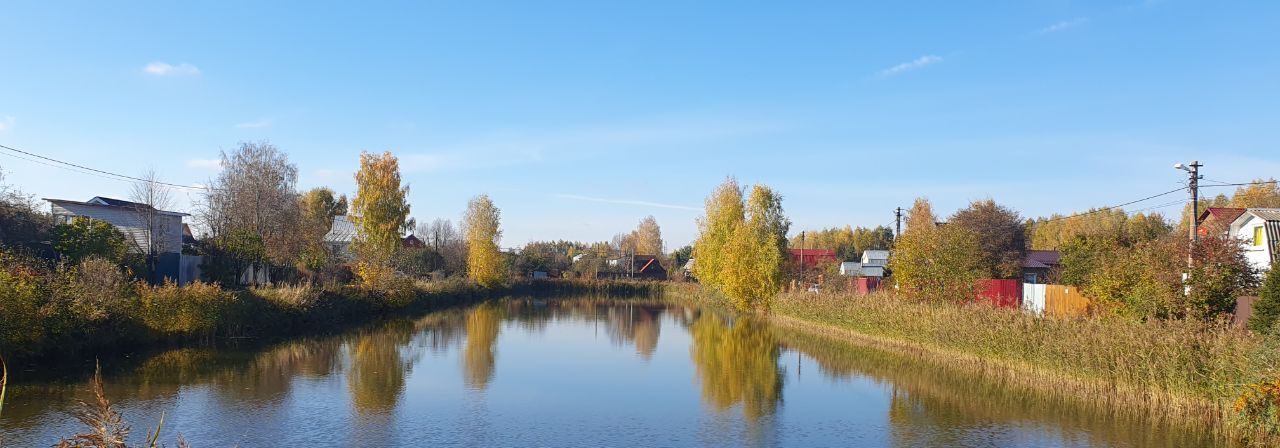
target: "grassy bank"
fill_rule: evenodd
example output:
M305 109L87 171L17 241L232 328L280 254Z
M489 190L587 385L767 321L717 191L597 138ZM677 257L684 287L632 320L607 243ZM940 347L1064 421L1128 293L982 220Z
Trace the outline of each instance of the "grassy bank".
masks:
M1250 385L1275 376L1277 356L1276 342L1227 329L1225 323L1190 320L1140 322L1116 318L1057 319L1037 317L1013 310L900 300L889 294L862 296L818 294L781 295L773 306L773 319L789 327L885 349L927 355L941 362L979 372L1004 384L1038 389L1113 413L1172 423L1193 423L1228 438L1276 441L1277 422L1273 411L1251 416L1236 406Z
M81 362L94 357L149 348L234 341L263 341L298 335L338 331L382 316L419 314L441 308L474 303L485 299L513 295L657 295L661 286L649 283L565 281L518 281L487 289L461 279L428 283L404 280L379 288L350 285L323 287L310 285L226 290L214 284L198 283L181 287L172 284L157 286L94 277L80 272L43 273L13 269L0 271L0 352L12 366L40 367L46 370L63 362Z

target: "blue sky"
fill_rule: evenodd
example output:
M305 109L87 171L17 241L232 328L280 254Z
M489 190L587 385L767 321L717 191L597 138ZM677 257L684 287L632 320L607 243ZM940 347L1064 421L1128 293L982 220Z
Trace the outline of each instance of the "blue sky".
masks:
M421 2L405 3L239 2L79 3L6 1L0 9L0 144L127 175L154 167L166 181L193 185L215 175L217 155L243 141L268 140L288 152L300 170L300 187L326 185L350 194L360 150L391 151L400 156L415 218L458 218L470 196L488 192L503 211L504 247L539 239L601 240L630 229L645 215L656 215L671 247L692 241L703 198L728 174L745 184L762 182L780 191L795 228L891 224L893 208L925 195L944 214L988 196L1031 216L1119 203L1175 188L1184 177L1170 165L1198 157L1208 179L1231 182L1280 175L1280 4L1268 2L1116 1L971 2ZM8 182L40 197L126 196L130 185L0 155Z

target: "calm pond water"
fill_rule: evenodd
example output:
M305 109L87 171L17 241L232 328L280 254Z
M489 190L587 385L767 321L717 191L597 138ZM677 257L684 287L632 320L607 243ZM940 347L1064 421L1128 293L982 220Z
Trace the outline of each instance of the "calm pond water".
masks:
M255 351L188 349L162 353L138 365L105 373L106 392L134 429L135 443L165 415L164 441L171 445L178 432L197 447L322 446L1015 446L1206 446L1215 443L1201 434L1105 415L1071 404L1042 399L914 360L698 309L665 305L582 300L524 300L498 301L414 319L396 320L340 336L301 340ZM68 413L78 399L89 399L88 383L14 384L0 418L0 444L13 447L48 446L82 428Z

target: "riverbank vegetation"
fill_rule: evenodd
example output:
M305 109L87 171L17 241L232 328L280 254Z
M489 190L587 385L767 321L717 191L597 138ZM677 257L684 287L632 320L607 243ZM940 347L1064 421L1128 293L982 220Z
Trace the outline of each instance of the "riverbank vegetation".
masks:
M798 321L806 329L890 350L928 353L937 359L984 371L1003 370L1002 380L1098 401L1118 412L1136 412L1158 420L1183 421L1194 420L1237 437L1275 437L1280 426L1273 409L1258 413L1236 408L1237 399L1262 403L1261 397L1242 396L1243 386L1274 376L1280 357L1280 345L1273 339L1233 331L1223 322L1194 319L1136 320L1113 317L1073 319L1040 318L1029 314L977 304L958 306L945 301L919 301L882 293L864 296L824 294L789 294L778 297L773 310L776 318Z
M13 362L26 362L46 357L75 358L102 352L179 343L209 343L229 339L269 339L298 334L336 331L378 316L399 313L419 313L445 306L470 303L486 298L523 294L561 294L656 293L662 287L657 284L619 282L561 281L549 282L513 281L484 287L464 278L431 282L401 278L373 287L361 284L275 286L228 289L214 283L197 282L183 287L170 282L158 286L130 279L118 265L94 257L74 266L0 253L0 310L6 318L0 320L0 351Z

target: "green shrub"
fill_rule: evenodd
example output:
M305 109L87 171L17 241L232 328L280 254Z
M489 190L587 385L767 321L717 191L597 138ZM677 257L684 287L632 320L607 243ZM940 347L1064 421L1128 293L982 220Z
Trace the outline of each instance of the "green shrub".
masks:
M115 261L121 260L126 251L126 237L112 225L104 221L81 217L77 217L70 223L56 225L52 231L52 240L53 248L62 256L64 261L72 264L76 264L89 257L100 257Z
M1253 308L1253 314L1248 324L1251 330L1262 333L1269 332L1275 328L1277 320L1280 316L1280 266L1273 266L1268 272L1259 291L1259 297Z

